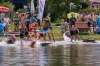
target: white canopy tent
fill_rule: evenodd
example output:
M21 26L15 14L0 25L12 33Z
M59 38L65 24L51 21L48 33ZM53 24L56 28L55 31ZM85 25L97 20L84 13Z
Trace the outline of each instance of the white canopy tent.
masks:
M31 0L31 13L34 13L35 11L34 4L34 0Z

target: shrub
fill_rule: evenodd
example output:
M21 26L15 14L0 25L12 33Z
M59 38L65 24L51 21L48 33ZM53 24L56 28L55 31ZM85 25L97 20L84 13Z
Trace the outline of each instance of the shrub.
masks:
M19 9L18 8L17 12L21 13L26 11L23 9Z

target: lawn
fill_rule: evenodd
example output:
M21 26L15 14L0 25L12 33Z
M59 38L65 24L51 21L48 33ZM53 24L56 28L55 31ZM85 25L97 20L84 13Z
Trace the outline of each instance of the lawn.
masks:
M57 27L55 25L52 30L52 33L51 33L52 39L54 36L54 39L58 40L63 39L62 34L57 32L61 31L60 30L60 27ZM14 31L14 22L10 22L10 30ZM55 24L57 23L53 23L54 26ZM39 26L38 28L40 28ZM53 37L52 35L53 34Z
M52 33L56 41L57 40L62 40L63 38L63 37L62 33L59 33L60 29L60 27L54 26L53 27L51 35L52 37ZM86 38L93 39L100 40L100 34L90 34L88 35L82 35L78 36L82 39L82 38ZM14 30L14 23L12 21L10 24L10 30ZM58 23L52 23L54 25ZM40 28L40 27L39 26L39 28Z

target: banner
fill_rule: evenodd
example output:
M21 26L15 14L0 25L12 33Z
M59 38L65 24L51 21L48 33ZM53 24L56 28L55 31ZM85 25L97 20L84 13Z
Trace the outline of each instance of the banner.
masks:
M44 8L45 4L45 0L39 0L39 5L38 9L39 7L38 14L37 19L38 19L42 20L43 16Z

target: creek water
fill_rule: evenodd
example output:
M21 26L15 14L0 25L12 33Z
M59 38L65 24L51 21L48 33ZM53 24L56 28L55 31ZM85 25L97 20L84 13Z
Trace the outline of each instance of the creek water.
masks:
M66 42L58 42L58 43L54 45L38 46L38 47L36 46L32 48L31 48L28 46L22 47L18 45L0 45L0 66L100 66L100 44L66 44Z

